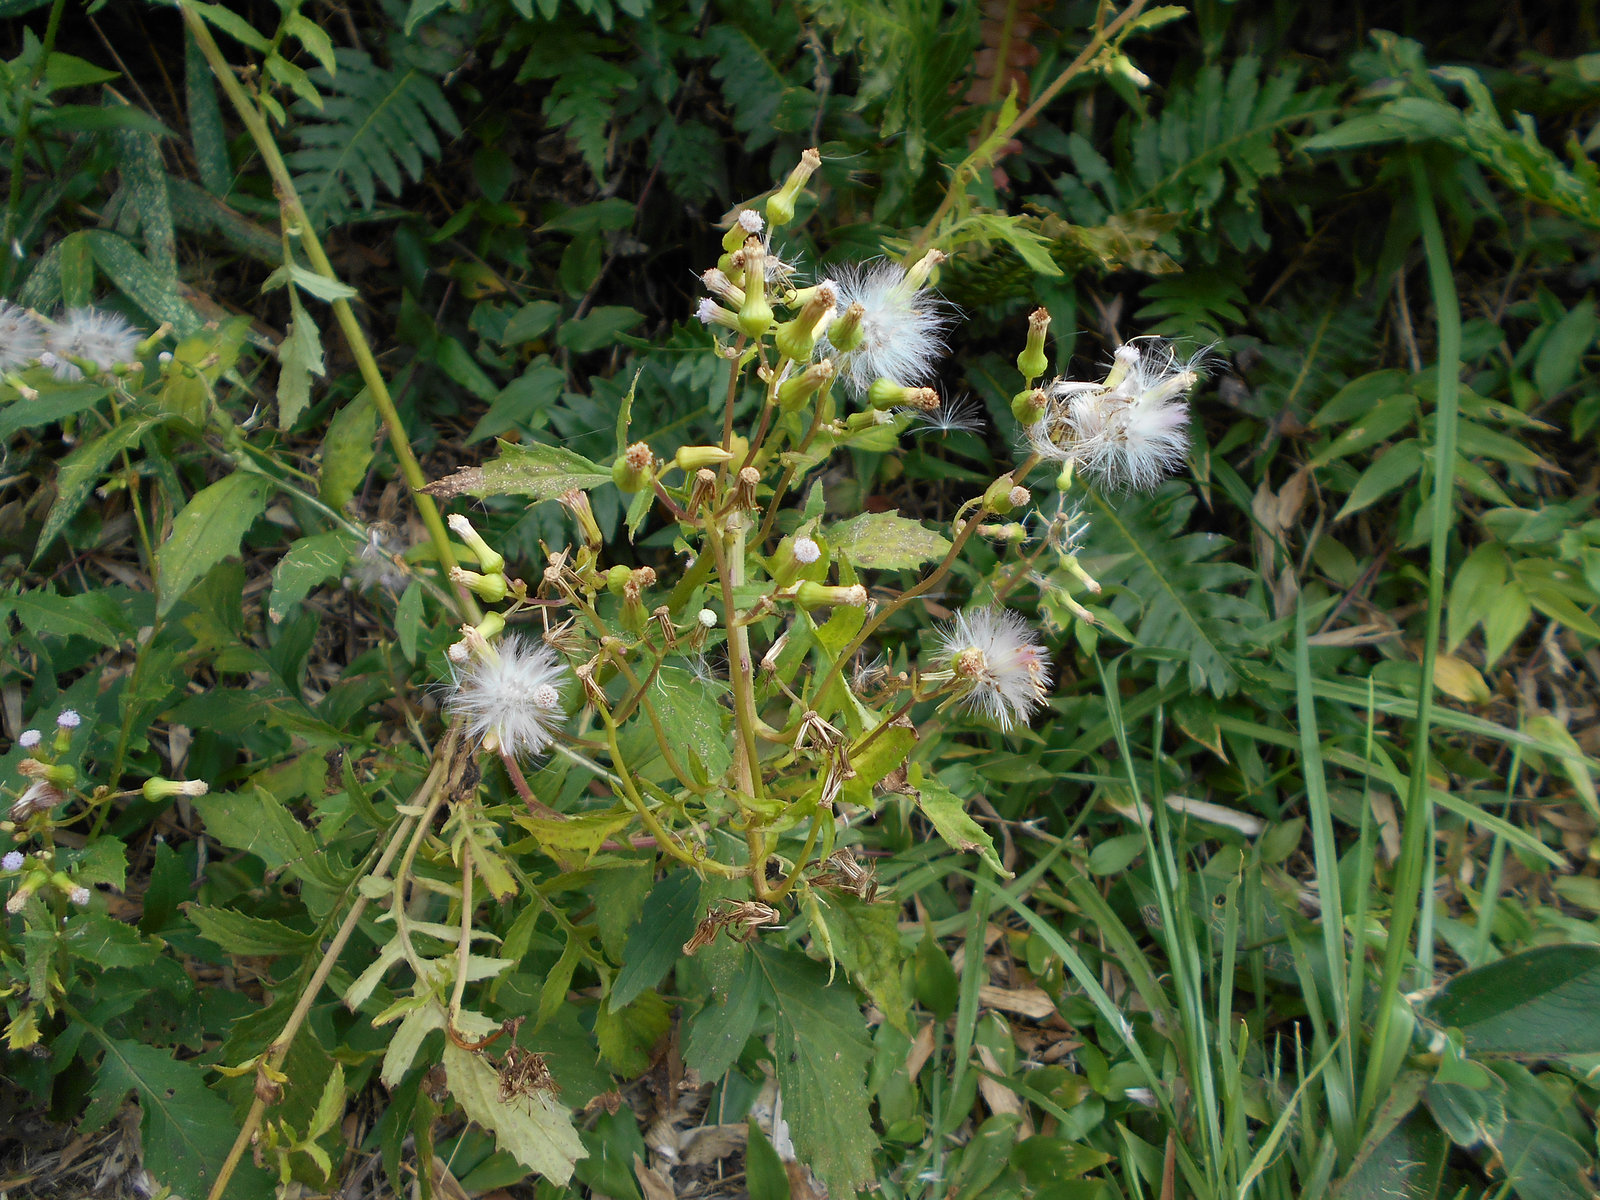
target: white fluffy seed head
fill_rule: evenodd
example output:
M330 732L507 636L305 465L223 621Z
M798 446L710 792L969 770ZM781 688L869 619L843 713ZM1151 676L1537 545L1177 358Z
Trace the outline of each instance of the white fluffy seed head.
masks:
M818 355L834 358L844 379L855 394L862 395L881 377L906 386L924 384L933 378L937 362L946 350L944 336L952 320L949 306L932 291L909 284L906 271L893 262L881 261L864 267L846 266L833 278L840 314L859 302L863 308L861 345L845 354L828 344L819 342Z
M66 311L46 336L47 349L54 355L54 374L60 380L76 380L83 376L77 366L68 360L68 356L86 360L103 370L135 359L140 338L139 332L119 314L91 308L74 308Z
M0 371L7 371L24 366L36 361L45 348L44 332L38 323L26 310L7 301L0 301Z
M738 216L738 224L747 234L755 234L760 232L765 224L763 218L755 209L742 209Z
M793 543L793 553L795 560L805 565L814 564L820 558L821 552L819 545L812 539L808 537L798 537Z
M1058 379L1045 387L1049 398L1044 417L1028 431L1032 448L1048 460L1071 463L1109 490L1149 490L1182 465L1188 453L1187 427L1189 419L1187 394L1199 379L1198 368L1205 353L1180 363L1169 346L1157 340L1143 349L1128 343L1118 350L1106 385Z
M465 663L452 663L453 688L446 707L463 722L469 736L517 757L540 754L552 743L554 730L566 719L561 696L571 673L555 651L545 644L514 634L503 637L486 652L473 656Z
M939 630L936 660L952 672L962 693L962 705L1008 730L1015 724L1025 724L1032 712L1044 702L1052 683L1048 655L1021 614L1009 610L991 607L964 612Z

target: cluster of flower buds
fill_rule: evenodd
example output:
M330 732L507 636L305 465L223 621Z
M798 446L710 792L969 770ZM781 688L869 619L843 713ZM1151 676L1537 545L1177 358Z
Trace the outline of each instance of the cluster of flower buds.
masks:
M67 308L53 320L44 319L15 304L0 299L0 375L11 376L13 372L36 365L50 369L57 380L72 381L104 372L125 369L150 350L163 331L146 340L122 315L89 307ZM19 379L8 378L26 396L27 392Z
M55 733L48 745L40 729L27 729L18 738L18 745L30 754L18 764L18 770L27 782L9 810L10 823L20 824L41 813L47 813L66 802L69 792L79 782L76 767L57 760L70 749L72 737L81 724L81 716L74 709L65 709L57 716Z
M44 893L54 892L72 905L85 908L93 898L90 888L75 880L67 872L56 869L53 850L43 850L29 856L15 849L0 857L0 878L20 873L21 879L5 903L6 912L13 914L21 912L33 896Z

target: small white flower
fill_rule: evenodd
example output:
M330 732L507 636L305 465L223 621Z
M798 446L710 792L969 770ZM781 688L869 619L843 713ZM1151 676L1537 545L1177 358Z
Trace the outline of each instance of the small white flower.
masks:
M718 617L714 610L707 608L702 608L697 615L697 619L702 628L709 629L715 628L718 623Z
M25 749L33 749L41 743L42 737L41 732L36 729L30 729L25 731L18 737L18 744Z
M556 652L546 645L512 634L473 656L464 664L452 664L455 686L446 706L452 714L464 721L469 736L483 741L487 749L502 750L513 756L540 754L552 741L554 728L564 720L562 694L570 673Z
M24 366L37 360L45 347L44 332L36 320L24 309L5 301L0 301L0 372Z
M66 729L75 729L81 725L81 716L76 710L66 708L57 718L58 727Z
M1109 489L1149 490L1184 463L1188 449L1187 428L1189 417L1186 395L1198 380L1204 352L1181 364L1168 345L1158 341L1143 351L1129 343L1118 349L1108 380L1099 384L1058 379L1045 387L1049 400L1044 417L1027 431L1033 450L1049 461L1070 462Z
M860 322L861 342L845 352L835 342L819 345L819 354L835 358L842 377L856 394L864 394L879 377L907 386L929 382L946 347L944 337L952 317L946 302L922 285L927 270L919 269L914 276L894 262L882 261L863 267L845 266L832 281L837 293L841 316L857 303L865 310ZM836 322L827 337L835 337Z
M738 223L744 232L752 235L760 233L764 225L763 217L755 209L742 209L738 216Z
M717 303L714 299L707 297L702 299L697 307L695 316L704 325L710 326L714 324L733 329L738 329L737 316Z
M808 537L798 537L793 544L793 555L795 560L804 565L810 565L816 563L821 555L820 547L814 540Z
M1034 709L1044 702L1052 680L1047 654L1020 613L991 607L961 613L948 625L939 630L936 660L950 671L961 691L961 702L967 708L993 720L1003 731L1026 721Z
M69 894L69 898L72 903L80 907L87 906L91 898L91 892L87 887L77 886Z
M135 359L140 338L139 332L120 315L91 308L74 308L66 311L47 335L46 342L52 355L55 376L61 380L77 380L83 376L79 368L68 360L68 356L86 360L103 370Z
M0 858L0 869L9 872L15 872L21 869L25 861L24 856L20 851L12 850Z

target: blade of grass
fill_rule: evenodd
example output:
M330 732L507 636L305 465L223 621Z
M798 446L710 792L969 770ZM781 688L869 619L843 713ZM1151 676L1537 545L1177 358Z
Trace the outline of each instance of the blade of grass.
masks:
M1421 230L1437 321L1438 366L1427 608L1410 778L1402 823L1402 840L1393 887L1390 926L1379 989L1372 1050L1363 1079L1360 1112L1363 1117L1372 1113L1387 1082L1373 1056L1381 1054L1388 1041L1395 1000L1403 988L1408 949L1422 899L1423 859L1433 851L1425 839L1430 828L1428 776L1434 687L1433 678L1439 637L1453 504L1458 415L1461 339L1459 302L1426 167L1415 151L1410 162L1416 215Z
M1472 956L1469 966L1474 968L1487 963L1492 947L1492 931L1502 881L1507 842L1505 838L1497 835L1494 840L1483 884ZM1521 765L1521 749L1513 748L1512 759L1507 775L1506 798L1503 813L1509 814Z
M1305 605L1296 605L1295 673L1297 684L1297 721L1299 728L1302 773L1311 828L1323 948L1330 977L1335 1044L1339 1049L1337 1068L1325 1081L1330 1120L1342 1153L1352 1157L1359 1142L1351 1106L1356 1094L1355 1058L1350 1036L1349 986L1338 853L1321 752L1321 737L1313 692Z

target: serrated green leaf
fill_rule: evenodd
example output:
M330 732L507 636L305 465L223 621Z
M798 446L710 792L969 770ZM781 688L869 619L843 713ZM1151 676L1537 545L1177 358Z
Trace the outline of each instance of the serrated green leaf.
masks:
M925 775L920 764L913 764L908 780L918 794L918 806L947 845L960 852L975 852L999 875L1009 878L1011 873L1006 871L995 849L992 838L967 814L962 799L935 778Z
M157 423L151 419L132 419L123 422L93 441L75 449L62 460L57 472L57 498L46 519L35 548L34 561L48 548L76 514L100 479L113 458L135 445L143 434Z
M323 377L325 367L319 330L299 300L298 293L291 291L291 320L288 331L277 350L280 368L277 390L280 429L290 430L309 403L312 377Z
M717 703L713 695L687 671L680 668L664 667L658 674L651 701L675 753L681 763L690 753L703 766L708 780L719 779L732 761L728 734L724 728L725 710Z
M793 953L758 944L753 947L754 960L770 988L775 1010L774 1051L777 1079L799 1161L807 1163L834 1196L849 1196L873 1178L871 1122L865 1078L871 1052L864 1019L848 990L828 985L826 969Z
M536 502L553 499L572 489L589 490L612 482L611 472L566 447L534 444L526 445L500 441L498 457L483 466L459 471L428 486L425 491L442 499L465 495L480 497L499 495L522 495Z
M319 493L322 501L338 511L347 504L365 475L374 453L374 440L378 425L377 410L369 394L365 389L340 410L330 423L322 445Z
M613 983L607 1003L612 1008L625 1006L647 989L655 987L682 956L682 946L694 933L699 916L700 878L688 870L677 870L669 874L653 889L640 917L629 933L622 967Z
M195 494L174 521L170 537L157 549L158 612L164 616L198 579L202 578L213 566L239 553L243 536L264 510L272 490L269 482L258 475L236 472Z
M479 1056L446 1041L443 1057L450 1093L471 1120L494 1134L498 1148L512 1155L522 1166L562 1186L570 1179L575 1162L587 1156L569 1115L542 1090L502 1101L498 1073Z
M824 535L831 550L846 556L858 567L873 569L909 569L940 559L949 551L951 544L942 534L927 528L921 523L891 512L861 514L849 520L828 527Z
M130 1040L102 1038L103 1051L83 1129L98 1129L113 1117L130 1090L138 1093L142 1118L144 1165L159 1184L185 1196L205 1196L238 1131L229 1105L203 1085L203 1068L194 1063L175 1061L167 1051ZM243 1172L258 1195L261 1176L246 1163Z
M609 1004L602 1006L596 1015L594 1031L601 1054L617 1074L629 1080L648 1071L656 1047L666 1035L671 1025L671 1010L664 999L652 989L646 989L625 1006L615 1008Z
M84 637L109 648L115 648L132 632L117 605L109 596L94 592L64 596L35 591L0 597L0 606L14 612L25 629L36 636Z
M754 1031L763 998L766 994L765 981L748 953L737 952L726 978L712 978L709 998L689 1022L683 1060L706 1080L720 1079L733 1065Z
M337 887L340 883L328 867L314 837L272 794L259 787L252 792L215 793L193 798L191 802L205 824L207 833L226 847L255 855L272 870L288 870L298 877L328 887Z
M342 534L329 532L295 540L271 572L273 583L268 606L268 615L273 622L280 622L303 601L313 588L339 576L349 556L349 546Z
M303 953L312 946L312 936L291 929L277 922L224 909L194 904L184 905L186 916L202 936L231 954L269 956Z
M829 895L827 899L828 917L834 946L839 962L855 981L872 999L893 1028L909 1034L909 1014L902 986L902 965L907 956L901 951L899 931L899 905L895 903L866 903L850 895Z

